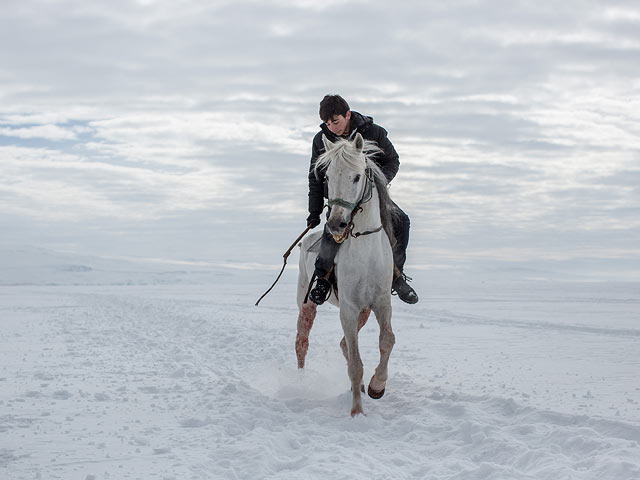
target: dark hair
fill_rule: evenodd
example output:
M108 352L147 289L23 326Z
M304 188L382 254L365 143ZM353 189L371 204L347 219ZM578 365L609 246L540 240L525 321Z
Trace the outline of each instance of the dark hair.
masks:
M322 121L326 122L334 116L339 115L346 116L346 114L350 109L348 103L339 95L326 95L320 103L319 115Z

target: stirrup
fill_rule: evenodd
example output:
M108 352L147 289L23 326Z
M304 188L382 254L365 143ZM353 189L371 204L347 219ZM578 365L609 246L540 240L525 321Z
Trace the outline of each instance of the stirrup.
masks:
M331 294L331 284L327 279L319 277L316 282L316 286L309 292L309 299L317 305L321 305L328 299Z

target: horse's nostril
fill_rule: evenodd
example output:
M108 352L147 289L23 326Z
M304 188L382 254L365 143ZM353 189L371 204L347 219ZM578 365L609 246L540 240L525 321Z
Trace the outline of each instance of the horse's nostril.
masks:
M340 228L345 228L347 227L347 223L343 222L340 223Z

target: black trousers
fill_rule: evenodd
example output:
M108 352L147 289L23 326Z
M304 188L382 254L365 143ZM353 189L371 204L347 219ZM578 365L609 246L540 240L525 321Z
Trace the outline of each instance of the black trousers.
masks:
M410 220L406 213L394 204L397 210L397 214L393 220L393 233L395 237L395 244L391 238L394 262L400 271L402 271L406 260L406 251L409 240ZM315 263L315 272L318 277L322 277L326 276L333 265L335 257L340 246L333 238L333 236L329 233L325 224L319 253ZM330 210L326 216L329 216Z

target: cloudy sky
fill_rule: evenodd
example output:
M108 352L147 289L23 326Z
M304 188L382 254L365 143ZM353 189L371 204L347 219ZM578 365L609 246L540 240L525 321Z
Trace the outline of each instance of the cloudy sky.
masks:
M626 277L640 273L640 7L636 1L416 1L157 0L3 0L0 29L0 246L36 245L71 252L209 262L278 265L284 251L305 226L310 142L318 127L318 104L325 93L341 93L355 110L371 116L387 130L401 157L401 168L390 193L413 219L408 268L416 270L445 269L472 263L572 270Z

